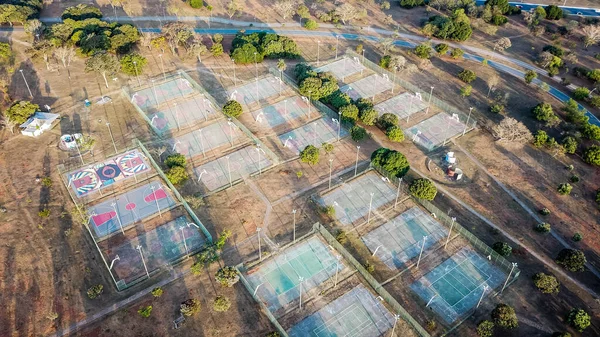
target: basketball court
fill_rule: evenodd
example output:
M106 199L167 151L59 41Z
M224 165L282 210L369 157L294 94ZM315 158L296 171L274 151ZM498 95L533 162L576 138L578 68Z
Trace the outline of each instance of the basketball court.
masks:
M132 150L120 155L113 157L102 162L89 165L66 174L68 185L73 191L77 197L82 197L99 190L110 186L115 183L135 176L142 173L150 171L150 167L147 163L143 155L137 150Z
M290 337L303 337L307 336L316 337L336 337L340 336L357 337L375 337L384 336L394 326L394 317L380 301L368 290L362 285L358 285L350 291L339 297L311 315L307 317L290 329L288 333Z
M279 95L279 93L285 91L290 88L277 77L269 75L269 76L258 79L258 81L254 80L251 80L246 84L228 90L228 95L230 100L235 100L244 105L247 105L265 100L273 96Z
M274 104L252 112L252 117L262 128L273 129L278 126L308 116L309 105L307 103L301 96L295 96L290 98L285 99ZM315 114L320 114L318 110L311 108Z
M143 110L146 111L152 109L156 110L159 105L177 98L180 97L184 97L195 92L195 91L192 85L188 80L180 78L172 79L165 82L152 85L142 90L135 92L131 97L131 101Z
M255 146L248 146L227 155L209 162L193 169L197 178L209 193L249 175L270 167L272 163L267 156L264 150Z
M336 141L339 135L340 139L344 137L349 133L343 128L339 129L340 125L337 121L333 121L332 118L324 117L293 130L278 136L279 139L283 145L295 154L299 154L306 146L311 145L319 147L324 143L330 143Z
M392 89L393 85L391 81L387 78L385 78L377 74L374 74L367 77L361 79L350 84L348 84L340 88L342 92L347 94L354 100L361 98L371 98L378 94Z
M208 152L219 147L228 145L232 147L243 142L247 139L243 133L233 122L225 120L221 120L200 129L192 131L186 134L167 140L166 144L169 148L168 150L182 154L191 159L199 155L204 155Z
M391 113L397 115L401 120L409 118L412 115L426 109L428 104L427 101L424 101L420 93L405 92L390 99L375 105L374 108L378 113L379 116L385 113Z
M490 293L497 287L502 285L507 275L485 258L470 248L465 247L436 267L431 271L413 283L410 287L421 299L425 303L429 303L430 308L450 324L476 306L480 298Z
M344 55L341 60L334 61L326 65L316 68L315 71L319 73L324 72L329 72L333 74L338 80L343 80L347 77L355 74L365 70L366 68L362 65L357 57L351 58Z
M410 128L404 130L407 138L430 151L441 145L455 136L462 133L466 130L466 125L461 122L457 114L452 115L442 112L427 119Z
M419 253L433 247L435 243L446 236L448 231L442 225L420 209L419 207L415 206L361 237L364 243L374 255L388 266L391 270L395 270L405 266L407 262L419 255Z
M152 182L122 194L113 197L106 201L89 207L88 213L91 217L90 226L93 230L97 238L102 238L114 232L124 229L129 225L161 212L165 212L176 203L169 193L166 187L159 182Z

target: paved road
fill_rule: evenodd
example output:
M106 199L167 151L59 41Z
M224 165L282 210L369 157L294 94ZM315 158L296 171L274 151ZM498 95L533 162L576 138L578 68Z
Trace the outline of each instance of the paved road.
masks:
M600 13L597 9L593 8L575 7L567 6L559 6L568 15L575 15L595 17L600 17ZM533 10L539 6L546 7L548 4L538 4L518 2L509 2L510 5L520 6L522 10L527 10L525 11ZM476 0L477 5L483 5L485 2L485 0Z

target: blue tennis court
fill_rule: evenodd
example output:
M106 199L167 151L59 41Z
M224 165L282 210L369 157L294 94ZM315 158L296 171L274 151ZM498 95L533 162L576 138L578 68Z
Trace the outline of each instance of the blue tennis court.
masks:
M170 101L179 97L184 97L195 92L192 85L188 80L181 78L174 79L171 79L165 82L157 83L152 86L136 92L131 96L131 101L143 110L147 111L150 109L156 109L161 104Z
M319 147L324 143L330 143L336 141L339 133L340 139L349 133L342 127L341 130L338 122L326 117L317 120L278 136L279 139L283 145L295 154L299 154L306 146L311 145Z
M282 124L308 116L308 111L309 107L306 101L305 101L299 96L288 98L273 104L252 112L253 119L262 127L271 129ZM315 115L320 113L313 108Z
M335 275L336 267L340 273L345 267L342 262L337 259L323 242L318 237L313 237L288 248L270 260L249 271L247 278L253 289L258 288L256 294L268 306L270 311L274 312L299 298L300 292L299 286L302 278L302 288L303 294L320 285Z
M221 120L202 128L168 140L167 141L168 150L180 153L191 159L197 156L204 155L208 152L223 146L228 146L232 147L248 139L239 128L232 122L225 120Z

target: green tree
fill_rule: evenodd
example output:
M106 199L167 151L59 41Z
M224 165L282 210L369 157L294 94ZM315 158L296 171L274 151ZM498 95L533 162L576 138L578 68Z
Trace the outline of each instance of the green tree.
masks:
M5 4L0 4L0 24L9 23L11 26L15 23L19 23L23 25L27 22L28 19L38 14L38 10L29 6L25 6L3 3Z
M149 306L141 307L138 311L138 313L141 317L148 318L151 314L153 308L151 305L147 305Z
M475 73L476 72L470 71L472 70L463 69L458 75L459 79L468 84L474 81L477 77Z
M589 70L586 75L588 79L594 82L600 82L600 69L592 69L594 70Z
M496 306L496 307L491 314L492 319L496 326L506 329L513 329L518 327L518 320L515 312L513 308L505 304L501 303Z
M467 85L462 88L461 87L460 93L462 97L467 97L471 95L473 89L471 85Z
M102 284L98 284L91 287L87 290L87 294L88 298L93 299L97 298L99 296L103 293L103 286Z
M537 78L537 74L536 72L532 70L529 70L525 73L524 78L526 82L526 83L530 84L533 80Z
M357 125L355 125L350 129L350 133L352 140L358 142L364 139L367 135L367 133L365 129Z
M587 138L593 140L600 141L600 127L596 125L592 124L586 124L582 129L582 135Z
M576 89L575 89L573 93L574 98L580 100L584 100L588 98L590 93L589 89L588 89L584 87L580 87Z
M584 309L573 308L569 313L567 319L570 325L576 329L577 331L582 332L591 324L591 320L589 315Z
M98 19L102 18L102 13L99 8L90 5L84 4L77 4L79 5L69 7L64 10L61 17L63 21L64 20L71 19L77 21L81 21L87 19L94 18Z
M566 269L573 272L580 272L584 270L584 267L587 261L585 255L582 251L574 249L562 249L559 253L556 259L556 263L562 266Z
M441 56L442 56L446 55L449 49L449 47L448 45L444 43L439 43L441 44L437 44L435 47L436 52Z
M410 185L409 190L413 196L417 197L417 198L426 200L430 201L434 199L437 193L437 189L435 185L431 180L424 178L420 178L414 180Z
M263 58L262 54L259 54L257 48L252 44L244 44L244 45L232 51L231 57L235 62L237 64L247 64L254 63L256 58L256 62L262 62Z
M570 98L564 105L563 109L566 113L565 119L569 122L578 125L584 125L588 123L589 119L585 114L585 110L580 108L576 101Z
M570 184L566 183L561 183L557 188L557 192L561 195L568 195L570 194L572 190L572 186Z
M535 134L533 138L532 143L535 147L543 147L547 143L549 138L546 132L542 130L538 130Z
M457 59L461 58L464 54L464 51L462 49L458 48L454 48L451 52L451 54L450 54L453 59Z
M115 74L119 70L120 66L119 61L115 55L109 54L105 52L100 52L87 59L86 63L85 72L96 72L102 75L105 81L106 88L108 88L107 74L109 76Z
M323 143L322 146L323 150L328 154L332 153L334 149L334 146L331 144L327 143Z
M551 104L545 102L541 102L536 106L532 109L532 113L535 118L539 121L546 122L547 125L552 125L556 124L559 120L553 111Z
M223 45L220 43L218 43L214 42L210 50L212 55L216 57L221 56L224 52Z
M332 95L331 94L329 100L331 104L334 108L339 109L342 107L349 105L352 101L351 97L346 93L344 93L340 90L336 90Z
M224 287L231 287L237 283L239 281L240 277L237 271L234 267L226 266L220 269L219 269L215 275L215 277L216 281Z
M182 154L178 153L175 153L170 155L164 160L164 164L168 167L166 168L170 168L178 166L183 167L185 168L187 165L187 161L186 157Z
M365 125L369 126L374 125L375 122L377 118L378 113L377 112L374 108L364 108L359 111L359 118Z
M540 233L546 233L550 232L551 228L551 225L547 223L538 223L534 228L534 230Z
M197 8L195 9L202 8L204 4L203 5L203 0L189 0L189 3L192 8Z
M495 326L493 322L488 320L484 320L477 325L477 333L479 337L493 337L494 327Z
M306 163L310 165L314 165L318 163L319 159L319 149L312 145L307 145L305 149L300 152L300 158L301 162Z
M304 28L306 28L308 30L315 30L319 28L319 25L315 20L309 19L304 23Z
M408 9L420 6L422 6L425 4L424 0L400 0L400 6L401 6Z
M492 247L497 253L505 257L511 256L513 248L507 243L505 242L496 242Z
M373 152L371 156L371 161L373 166L378 167L389 174L389 175L394 176L399 178L404 176L409 171L410 167L409 163L406 157L401 153L397 151L384 148L380 148Z
M423 59L428 59L431 57L432 49L428 44L421 44L417 46L416 46L414 50L415 55L420 58Z
M187 316L192 316L200 312L201 308L201 304L199 300L195 299L189 299L181 303L180 307L180 311L182 315Z
M14 54L9 44L0 42L0 66L12 66L14 62Z
M549 275L544 273L538 273L533 276L533 280L534 284L542 293L547 294L557 294L559 291L560 284L558 280L553 275Z
M566 154L573 154L577 151L578 144L577 140L572 136L568 136L563 139L562 144Z
M223 107L222 111L224 115L228 116L229 117L236 118L240 116L243 112L243 109L240 103L235 100L229 100Z
M388 128L386 132L386 137L393 142L402 142L405 138L403 131L398 127L397 126L393 126L389 128Z
M358 119L358 115L359 111L355 104L349 104L348 105L342 106L339 110L343 118L348 120L352 120L354 121Z
M121 71L127 75L136 76L143 74L144 68L147 64L147 60L144 56L137 54L127 54L121 58L120 62L121 66Z
M153 297L157 298L161 297L163 293L163 289L161 287L157 287L153 289L151 293L152 293Z
M382 131L386 131L388 129L393 126L397 126L399 121L398 120L398 116L394 114L390 113L385 113L378 118L377 119L375 123Z
M310 13L309 9L306 5L302 4L298 6L296 10L296 14L300 17L306 19L306 18L310 18Z
M228 311L231 306L231 302L227 297L219 295L215 299L213 303L213 310L217 312L224 312Z
M31 115L32 115L37 111L39 111L39 105L32 103L28 101L16 101L10 108L5 111L5 115L8 119L10 121L20 125L21 124L26 122Z
M184 167L178 166L174 166L166 171L165 174L168 180L174 185L181 185L185 183L189 178L187 171Z
M597 166L600 166L600 146L594 145L593 145L583 151L583 159L586 163Z
M484 5L489 5L490 7L494 7L498 9L501 14L505 14L510 10L508 0L486 0Z
M547 20L560 20L563 16L563 10L559 7L555 5L550 5L545 8L546 16Z

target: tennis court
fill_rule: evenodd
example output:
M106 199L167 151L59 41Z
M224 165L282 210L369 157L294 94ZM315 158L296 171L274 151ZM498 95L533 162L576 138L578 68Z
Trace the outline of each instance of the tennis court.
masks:
M348 84L340 88L341 91L348 94L354 101L360 98L369 98L373 97L378 94L392 89L393 85L391 81L377 74L374 74L367 77L361 79L350 84Z
M359 285L340 297L329 303L318 311L307 317L290 329L288 333L290 337L302 337L306 336L317 337L336 337L340 336L357 337L377 337L382 336L393 327L394 319L392 315L382 303L368 290L363 285Z
M465 131L466 127L459 119L458 115L455 114L451 116L446 113L442 112L427 119L410 128L404 130L407 138L409 138L417 144L422 146L428 150L432 150L449 140L453 137Z
M465 247L415 282L409 287L426 303L430 303L430 307L448 323L453 322L476 306L483 293L489 294L492 290L501 285L506 277L506 274L496 267L489 261L470 248ZM484 290L484 285L490 288Z
M249 175L269 167L272 165L264 150L255 146L248 146L227 155L209 162L194 169L197 179L200 180L208 193L227 185Z
M323 283L335 275L337 268L340 273L345 267L343 262L337 259L323 242L317 237L312 237L303 242L298 243L277 254L270 260L261 264L248 272L247 279L253 289L257 289L256 294L268 307L270 311L274 312L299 298L300 292L300 284L302 278L302 291L305 297L307 292Z
M169 139L167 142L168 150L180 153L191 159L198 155L202 155L211 150L216 149L222 146L233 146L246 140L246 138L241 130L232 122L225 120L221 120L200 129L192 131L184 135Z
M236 87L232 89L228 90L229 99L236 100L242 104L247 105L267 99L273 96L279 95L279 93L285 91L290 88L278 78L270 75L269 76L258 79L258 81L254 80L249 81L247 84Z
M334 61L326 65L316 68L315 71L319 73L322 72L329 72L333 74L336 78L344 81L345 77L353 75L362 71L366 69L360 62L360 61L357 57L351 58L344 55L341 60Z
M438 222L419 208L415 206L375 229L363 236L362 239L371 252L375 252L375 256L387 265L391 270L395 270L405 266L408 261L419 255L422 247L424 251L433 247L435 243L446 236L448 231Z
M150 109L156 109L159 105L177 98L189 95L195 92L192 85L187 79L177 78L160 83L155 83L147 88L136 92L132 94L131 101L143 110L146 111Z
M322 143L330 143L336 141L339 135L340 139L346 136L349 133L343 128L339 129L340 127L338 123L330 118L324 117L293 130L278 136L279 139L283 145L295 154L299 154L306 146L311 145L318 147L320 147Z
M335 210L335 217L342 225L349 225L360 219L366 221L368 217L370 202L373 215L379 207L394 200L396 196L396 189L389 184L382 180L381 176L373 172L369 172L349 181L322 196L320 202L322 206L333 206ZM372 204L371 201L371 193L372 195Z
M282 124L308 116L309 105L299 96L295 96L278 102L274 104L252 112L253 119L263 127L272 129ZM312 109L315 114L320 113L314 109Z
M146 112L151 124L155 127L158 132L162 133L166 131L184 128L193 124L199 121L207 121L218 117L221 115L208 100L202 95L196 95L182 100L163 105L157 110L153 109Z
M176 203L169 193L167 188L159 182L152 182L122 194L112 197L108 200L90 207L89 206L88 213L91 217L91 223L94 232L98 238L102 238L127 226L151 216L167 210Z
M414 94L409 92L406 92L373 106L380 116L385 113L391 113L397 115L401 119L408 119L410 116L427 108L428 103L422 99L421 94Z
M71 188L77 197L82 197L94 192L112 185L118 182L135 176L151 170L142 153L137 150L132 150L108 159L102 162L88 165L73 171L66 174L69 188Z
M139 278L147 278L144 263L150 273L179 259L189 253L197 252L205 243L205 238L195 226L188 224L192 221L183 216L140 235L116 247L107 247L106 239L102 244L102 248L108 261L112 261L117 255L120 259L114 262L113 272L119 289ZM141 246L141 252L136 248Z

